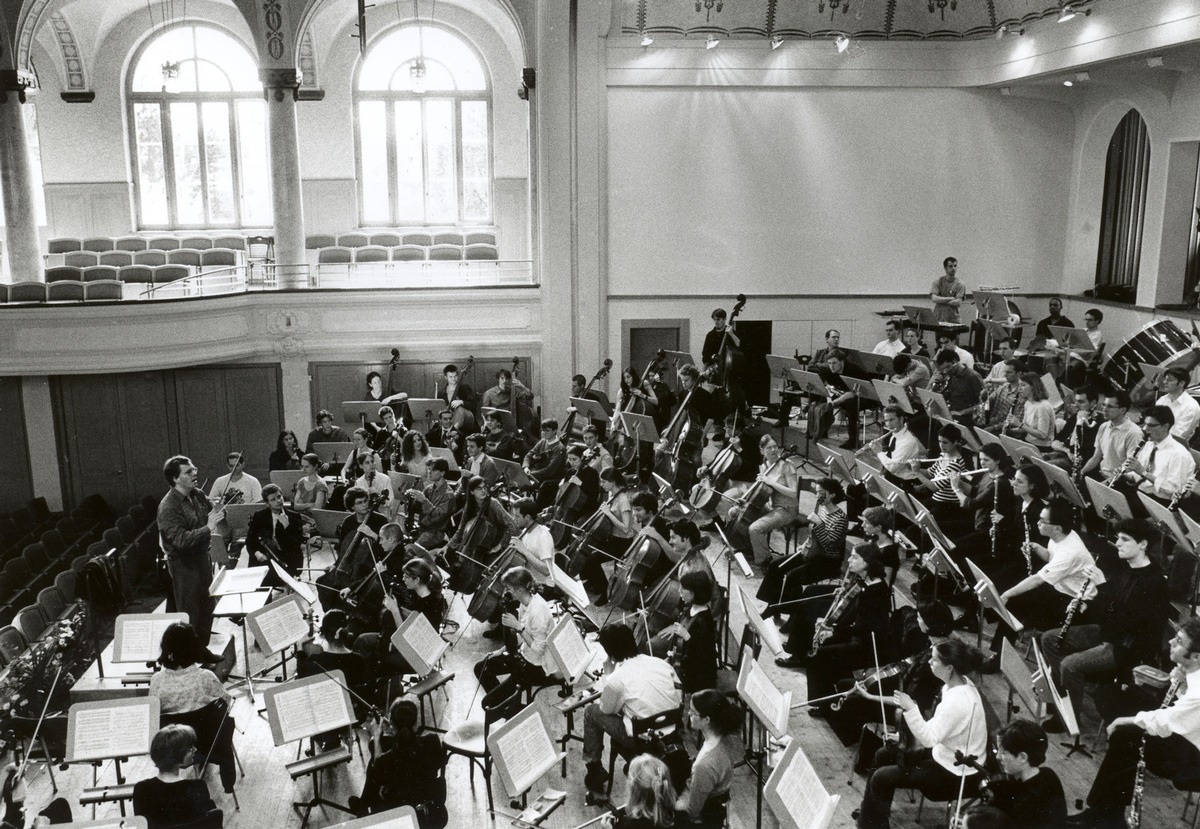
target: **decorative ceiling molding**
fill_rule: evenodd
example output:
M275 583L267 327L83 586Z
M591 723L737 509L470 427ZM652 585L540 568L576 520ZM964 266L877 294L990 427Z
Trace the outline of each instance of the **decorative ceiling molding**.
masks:
M62 56L66 86L65 91L69 93L76 93L88 90L88 85L81 51L69 23L61 12L55 12L49 16L50 27L61 52Z
M622 11L621 32L626 35L751 37L826 38L839 33L866 40L975 40L993 37L1002 26L1011 31L1042 19L1056 19L1063 8L1060 0L889 0L790 0L784 3L773 0L637 0ZM1101 0L1080 0L1069 4L1078 12L1086 11Z
M315 51L311 30L307 28L303 33L299 45L299 58L298 63L302 76L301 89L315 89L319 87Z

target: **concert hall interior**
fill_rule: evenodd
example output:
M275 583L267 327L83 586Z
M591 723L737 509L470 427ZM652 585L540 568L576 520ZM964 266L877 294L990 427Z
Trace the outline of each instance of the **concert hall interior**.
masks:
M142 815L150 826L548 826L686 827L1194 826L1200 813L1200 479L1200 3L1170 0L0 0L0 434L0 761L6 826Z

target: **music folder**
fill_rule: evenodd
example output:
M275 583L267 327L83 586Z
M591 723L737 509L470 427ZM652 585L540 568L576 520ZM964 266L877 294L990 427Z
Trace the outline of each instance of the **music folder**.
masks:
M552 630L547 640L547 644L558 668L559 674L566 679L569 685L574 686L578 684L594 660L595 654L589 649L571 614L564 614Z
M1168 510L1166 506L1142 491L1138 491L1137 495L1153 520L1159 528L1168 533L1185 549L1190 546L1185 529L1176 514ZM1184 514L1180 511L1180 515Z
M214 597L233 594L250 593L259 589L270 568L265 566L261 566L233 569L219 568L218 573L210 585L209 595Z
M923 388L917 388L917 393L918 397L925 407L928 414L933 417L952 419L952 415L942 394L930 391Z
M1071 328L1052 325L1048 327L1053 337L1058 343L1060 347L1076 353L1089 354L1095 350L1086 330L1077 328Z
M413 806L400 806L386 811L373 814L334 825L329 829L421 829L416 811Z
M519 713L503 724L492 728L487 740L498 773L510 797L515 798L528 791L536 782L559 762L566 754L556 752L544 719L536 704L532 702Z
M277 653L308 638L310 634L309 621L305 617L301 599L294 593L285 596L259 609L247 613L246 618L250 631L264 653Z
M155 696L76 703L69 708L65 760L70 763L132 757L148 754L151 740L159 728L160 718L159 698Z
M879 399L875 388L871 381L848 376L842 374L842 380L846 385L849 391L856 394L859 398L872 401L876 401Z
M449 643L442 638L423 614L418 612L411 612L391 637L392 644L418 675L425 676L431 673L449 647Z
M1122 493L1092 478L1084 478L1096 514L1103 520L1127 520L1133 517L1128 502ZM1113 515L1108 515L1110 510Z
M1074 505L1080 508L1086 508L1086 502L1073 481L1071 475L1060 467L1046 461L1039 457L1032 457L1031 461L1045 473L1052 489L1056 489Z
M323 673L302 679L294 679L286 683L267 687L263 694L274 745L278 746L352 725L356 721L343 672L334 669L327 675Z
M1043 705L1050 700L1039 697L1039 690L1035 686L1033 677L1028 667L1011 642L1007 639L1002 642L1000 661L1000 671L1011 691L1024 705L1029 718L1038 720L1044 712Z
M763 643L777 656L784 652L783 643L779 631L774 624L765 620L746 592L745 587L738 585L738 592L748 621Z
M123 614L117 616L114 628L113 653L111 661L115 663L144 663L157 661L161 651L161 642L163 634L170 625L181 622L186 623L189 618L187 613L145 613Z

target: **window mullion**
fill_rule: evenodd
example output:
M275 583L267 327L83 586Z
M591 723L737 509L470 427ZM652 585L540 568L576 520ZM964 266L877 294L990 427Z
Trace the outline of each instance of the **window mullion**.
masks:
M159 102L161 136L163 145L165 186L168 206L168 226L178 226L177 193L177 186L171 115L169 105L165 102Z
M231 167L231 184L235 227L243 227L242 210L242 190L240 178L240 143L237 139L240 132L240 123L238 119L238 108L235 101L229 100L226 105L228 109L230 161Z
M196 108L197 123L198 153L202 204L203 226L211 226L213 222L209 206L209 190L208 185L206 144L204 138L204 116L202 103L197 101L193 103Z
M385 123L388 175L387 191L389 195L389 204L391 225L395 226L399 224L401 212L400 197L400 188L398 179L399 167L398 136L397 125L398 105L395 99L386 101L385 110Z
M420 109L422 124L421 142L423 178L422 185L422 218L425 225L431 224L429 202L431 187L431 177L432 169L431 162L429 116L427 111L428 99L421 98L420 103Z

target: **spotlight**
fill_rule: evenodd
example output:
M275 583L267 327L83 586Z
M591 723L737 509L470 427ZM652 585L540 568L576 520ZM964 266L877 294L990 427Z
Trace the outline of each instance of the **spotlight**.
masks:
M1071 87L1075 84L1072 80L1068 79L1063 81L1063 85L1067 87Z
M1060 9L1060 14L1056 22L1062 23L1072 19L1076 16L1081 13L1085 16L1090 16L1092 10L1089 8L1081 12L1077 12L1069 3L1064 3Z
M721 41L713 35L708 35L706 42L706 49L712 49L716 47Z
M835 39L835 46L838 53L844 53L850 45L850 38L844 34L840 34Z
M653 37L648 34L643 34L641 40L641 47L647 47L653 44L654 41Z
M775 50L782 46L785 40L779 35L773 35L770 41L770 49Z

